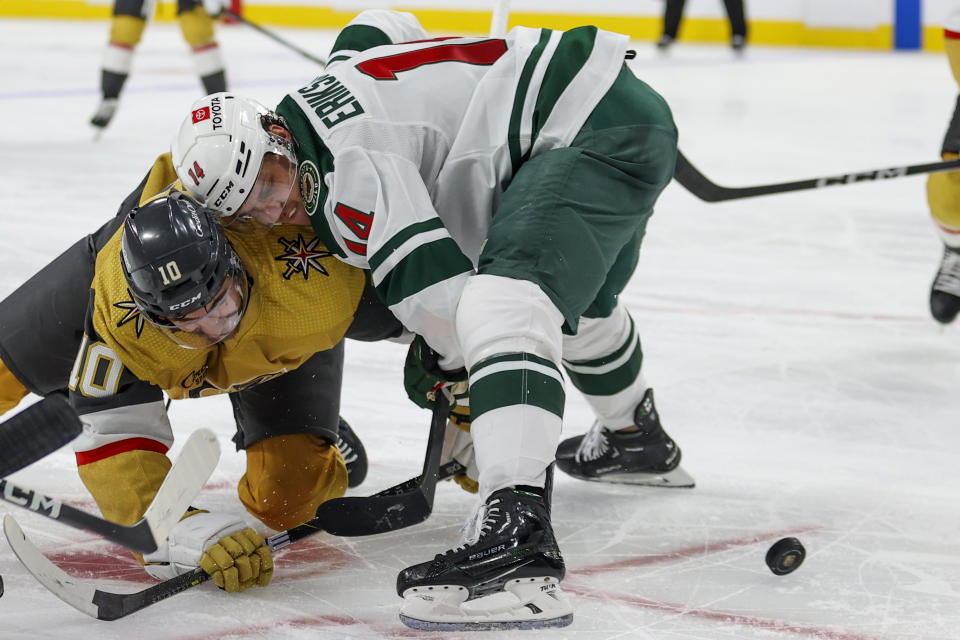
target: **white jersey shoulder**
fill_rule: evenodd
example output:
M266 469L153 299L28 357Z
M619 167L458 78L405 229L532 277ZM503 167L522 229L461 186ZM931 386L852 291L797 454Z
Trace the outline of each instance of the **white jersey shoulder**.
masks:
M328 218L337 202L339 176L346 172L391 171L382 161L391 156L394 168L401 159L412 166L425 186L437 214L465 253L475 260L499 194L525 159L551 149L568 145L622 68L628 37L586 26L566 32L516 27L504 38L457 38L379 46L360 52L291 96L325 147L332 153L337 175L324 177L331 190L326 209ZM377 189L367 188L363 198L348 204L358 209L370 211L376 207ZM351 158L367 166L355 166Z

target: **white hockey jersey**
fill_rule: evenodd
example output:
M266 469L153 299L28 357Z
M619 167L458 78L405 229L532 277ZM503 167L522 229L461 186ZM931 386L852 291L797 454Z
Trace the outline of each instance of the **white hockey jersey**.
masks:
M285 117L300 147L299 190L315 230L330 248L349 264L370 269L379 294L407 328L422 335L443 357L443 368L462 367L453 321L462 288L475 267L497 202L520 165L529 157L569 144L623 67L628 37L590 27L561 31L516 27L504 38L453 38L429 40L413 16L389 11L366 11L341 33L325 74L284 98L277 111ZM420 41L383 45L399 38Z

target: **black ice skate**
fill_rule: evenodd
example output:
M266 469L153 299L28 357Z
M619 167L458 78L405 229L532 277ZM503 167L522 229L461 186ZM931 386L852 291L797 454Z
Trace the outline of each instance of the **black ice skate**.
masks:
M116 112L118 104L118 98L104 98L93 115L90 122L95 127L102 130L109 124Z
M597 421L586 435L565 439L558 447L556 459L557 467L569 475L584 480L666 487L693 488L695 484L694 479L680 467L681 451L674 441L663 430L655 407L652 389L648 389L634 414L634 421L640 431L624 433L610 430Z
M460 630L525 629L566 626L572 622L572 608L558 586L566 570L551 527L548 507L537 488L518 487L501 489L492 494L478 512L474 540L437 556L431 561L409 567L398 574L397 591L404 599L400 614L401 621L409 627L424 630Z
M340 451L346 465L348 476L348 487L352 488L361 485L367 473L367 458L363 444L347 422L341 417L339 423L339 430L338 439L335 445Z
M960 248L952 248L945 246L943 255L938 271L931 288L930 295L930 308L932 316L939 322L945 324L951 323L960 312Z
M672 46L675 41L675 37L665 34L660 37L655 46L661 51L666 51Z

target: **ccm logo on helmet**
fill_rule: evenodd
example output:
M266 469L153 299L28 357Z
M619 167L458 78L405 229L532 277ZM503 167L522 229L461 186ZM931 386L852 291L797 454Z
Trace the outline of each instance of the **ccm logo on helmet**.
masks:
M214 130L216 130L222 127L222 107L219 96L211 99L211 105L208 107L203 107L192 111L192 123L196 124L209 119Z
M191 298L175 304L169 305L168 310L172 312L178 309L184 308L199 300L202 294L203 293L198 293Z
M220 207L231 192L235 184L231 180L217 198L214 202L214 207Z

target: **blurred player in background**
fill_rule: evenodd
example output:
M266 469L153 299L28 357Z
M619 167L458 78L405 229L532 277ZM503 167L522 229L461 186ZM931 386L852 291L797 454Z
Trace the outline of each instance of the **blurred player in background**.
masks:
M679 472L680 450L661 426L650 389L641 373L642 353L633 320L617 299L638 262L639 248L656 199L674 175L677 133L667 103L625 66L628 37L586 26L566 32L516 27L504 38L431 39L413 15L389 11L366 11L340 32L325 74L287 96L267 120L231 118L228 112L245 108L246 98L218 93L195 102L173 144L172 159L184 186L200 201L229 218L238 211L236 193L285 191L289 180L273 161L258 168L237 166L252 139L275 136L291 141L298 155L296 183L279 215L308 214L319 237L342 261L369 270L379 296L408 329L419 334L410 349L405 376L409 395L425 404L441 387L456 387L468 379L471 428L479 473L479 503L470 533L459 546L399 573L396 590L404 599L401 620L421 629L531 628L569 625L573 612L558 586L566 571L549 517L552 462L579 478L661 482ZM575 437L557 449L565 398L563 367L599 416L590 438ZM217 128L204 115L216 108L223 115Z
M92 125L101 130L109 124L116 111L121 90L131 71L134 49L140 41L147 22L153 16L156 0L115 0L108 44L104 54L101 73L101 86L102 100L91 120ZM191 50L194 67L203 85L204 94L227 90L223 57L214 33L214 20L223 11L223 0L177 0L177 16L183 36Z
M686 0L665 0L665 4L662 35L657 43L657 47L662 50L668 49L676 40L682 18ZM731 47L738 52L742 51L746 45L747 27L743 0L723 0L724 5L731 28Z
M930 291L930 309L933 316L938 322L945 324L952 322L960 312L960 171L931 174L927 182L927 192L930 211L944 246L941 262ZM944 25L944 41L947 57L955 80L960 87L960 9L955 9L948 17ZM954 112L943 141L941 153L944 160L953 160L960 157L960 96L958 96Z

